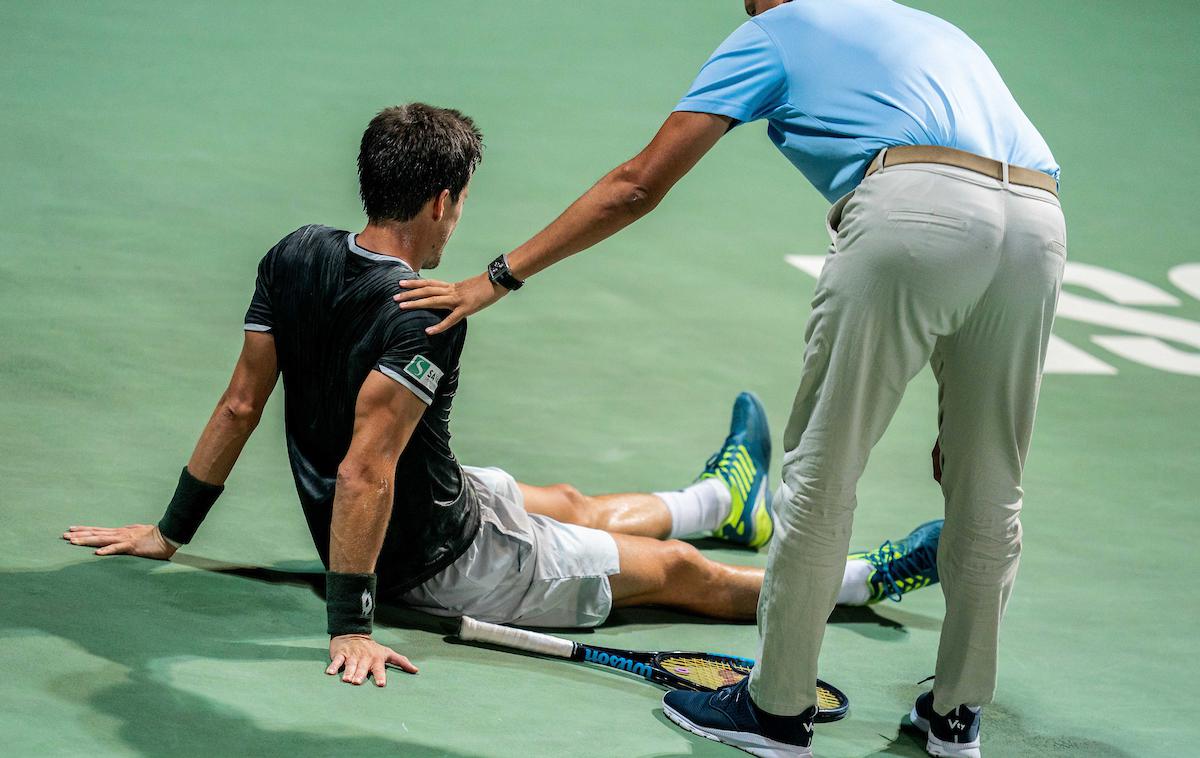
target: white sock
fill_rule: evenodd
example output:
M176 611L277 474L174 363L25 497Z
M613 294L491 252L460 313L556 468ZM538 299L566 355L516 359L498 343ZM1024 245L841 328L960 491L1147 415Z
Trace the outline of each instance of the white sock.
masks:
M652 493L665 503L672 517L672 523L669 538L673 539L695 534L714 531L729 515L732 505L732 498L728 487L718 478L708 478L679 491Z
M857 606L866 605L871 596L871 589L867 580L874 568L868 561L860 559L847 561L841 588L836 601L838 605L844 605Z

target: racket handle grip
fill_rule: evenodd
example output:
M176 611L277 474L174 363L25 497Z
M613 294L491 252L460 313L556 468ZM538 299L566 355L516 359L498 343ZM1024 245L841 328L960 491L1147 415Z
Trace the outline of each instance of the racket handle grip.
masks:
M535 632L479 621L467 616L463 616L459 637L466 641L477 641L562 658L571 658L575 643L569 640Z

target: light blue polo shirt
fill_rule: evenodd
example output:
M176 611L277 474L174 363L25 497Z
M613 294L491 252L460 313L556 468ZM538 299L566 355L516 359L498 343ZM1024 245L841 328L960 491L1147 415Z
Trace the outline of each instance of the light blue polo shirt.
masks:
M856 188L870 161L883 147L918 144L950 147L1042 171L1058 179L1059 168L1043 138L1022 111L986 54L962 31L938 17L886 0L793 0L749 20L730 35L711 56L675 110L721 114L743 123L766 118L769 138L830 202Z

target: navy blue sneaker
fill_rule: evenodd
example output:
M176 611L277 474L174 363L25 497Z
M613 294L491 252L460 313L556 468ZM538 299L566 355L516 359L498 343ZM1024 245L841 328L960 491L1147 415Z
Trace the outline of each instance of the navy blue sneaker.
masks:
M811 746L816 706L797 716L787 717L777 716L761 711L750 699L747 677L736 684L711 692L670 691L663 697L664 713L672 721L687 731L721 743L735 747L761 758L812 758Z
M917 527L906 537L898 542L886 541L876 551L850 554L848 560L867 560L874 568L867 580L871 590L870 605L889 598L899 603L903 594L938 583L937 553L944 520L939 519L924 523Z
M765 410L757 397L749 392L743 392L735 399L729 433L722 447L709 459L699 479L719 478L729 489L733 499L729 516L713 533L715 537L753 548L760 547L768 542L773 532L773 515L770 508L767 478L771 449L770 431Z
M918 697L910 714L910 719L914 726L927 734L926 752L933 756L944 756L956 758L981 758L979 734L981 723L981 713L962 704L944 716L936 713L933 708L933 692L927 692Z

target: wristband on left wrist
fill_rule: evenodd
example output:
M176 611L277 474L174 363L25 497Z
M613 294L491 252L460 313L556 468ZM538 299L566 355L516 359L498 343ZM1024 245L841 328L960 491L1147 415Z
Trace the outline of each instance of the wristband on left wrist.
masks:
M159 531L165 539L177 547L191 541L199 527L224 489L224 485L215 485L204 482L193 476L185 465L182 471L174 495L158 525Z
M377 578L375 574L344 573L329 571L326 575L327 632L331 636L354 634L371 635L373 616L375 603Z

